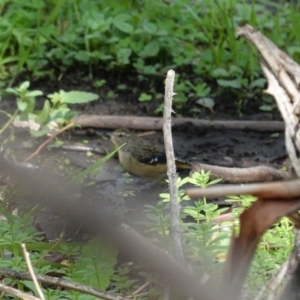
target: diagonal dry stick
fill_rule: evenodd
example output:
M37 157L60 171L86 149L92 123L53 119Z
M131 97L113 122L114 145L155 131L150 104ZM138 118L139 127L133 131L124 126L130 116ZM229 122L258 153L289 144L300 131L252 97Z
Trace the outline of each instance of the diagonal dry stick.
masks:
M75 124L73 123L71 123L62 128L58 131L52 135L37 148L35 152L34 152L29 156L26 158L24 162L27 162L35 156L48 144L56 137L63 132L70 128Z

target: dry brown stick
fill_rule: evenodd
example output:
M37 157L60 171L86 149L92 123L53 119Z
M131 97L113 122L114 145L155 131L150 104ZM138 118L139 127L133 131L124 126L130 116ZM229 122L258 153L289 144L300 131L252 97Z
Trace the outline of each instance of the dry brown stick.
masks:
M178 195L177 180L177 175L175 163L175 157L172 138L171 121L173 92L173 88L175 76L175 72L173 70L169 70L167 74L165 89L164 114L164 123L163 128L164 136L164 140L167 162L168 171L167 172L169 181L171 213L171 226L170 231L173 244L173 249L175 257L183 264L184 262L184 257L181 242L180 219L180 212Z
M264 36L258 31L254 29L251 25L247 24L245 26L237 28L237 36L242 36L247 39L254 44L258 51L264 54L264 58L270 62L274 59L277 61L277 66L275 69L279 70L283 66L288 72L290 74L294 77L296 82L300 83L300 69L299 65L282 51L271 41Z
M272 199L274 198L279 199L300 198L300 179L291 181L284 182L262 183L241 186L237 185L219 185L206 188L207 189L191 188L186 190L187 195L193 198L202 197L204 196L210 198L215 197L219 197L229 195L233 195L250 194L261 198L268 199Z
M22 299L27 300L41 300L41 299L31 295L27 294L16 289L5 285L1 283L0 284L0 290L6 293L6 294L10 294Z
M296 127L298 124L298 117L293 113L293 109L291 101L287 93L283 88L269 68L263 64L261 64L263 70L265 75L268 80L269 84L267 91L269 94L273 95L277 103L278 107L285 122L286 127L285 134L289 136L288 138L293 139L298 149L300 150L300 137L296 135ZM290 159L295 170L299 178L300 176L300 165L298 161L293 159L293 157L291 149L294 148L293 143L286 145Z
M292 137L290 136L288 128L286 128L285 133L285 142L286 150L288 154L289 158L294 170L298 177L300 177L300 170L299 159L298 159L296 150L293 143Z
M163 119L155 117L120 116L108 115L83 115L76 116L73 120L73 122L83 127L107 128L111 129L120 128L124 128L142 130L161 130L163 123ZM201 120L190 118L173 118L172 122L173 126L178 125L190 124L193 126L203 129L207 128L237 130L248 130L268 132L279 131L284 131L284 123L280 121L235 121L217 120L213 121L205 120Z
M222 178L223 182L238 183L264 182L276 181L281 180L288 180L292 178L288 172L278 170L272 167L266 166L257 166L246 168L234 168L211 165L199 163L192 163L192 172L198 172L202 169L207 172L207 171L211 171L210 179Z
M268 88L266 92L274 96L275 99L284 121L287 128L286 135L290 135L290 140L294 142L299 152L300 150L300 132L298 128L299 122L299 112L300 94L298 89L298 85L300 81L300 66L261 33L249 25L246 25L237 29L237 35L243 37L251 42L258 50L261 54L263 58L261 62L261 66L268 81ZM300 166L299 161L295 160L291 162L299 178L300 176ZM294 146L293 143L289 143L289 155L292 161L291 150ZM296 152L294 149L292 152Z
M88 286L60 278L39 274L35 274L36 278L38 282L45 283L50 285L62 287L68 289L79 291L88 294L98 297L102 299L111 300L119 300L123 298L121 297L112 295L108 293L100 291L89 286ZM2 277L13 278L17 278L20 280L32 280L31 274L28 272L20 272L8 269L0 268L0 274ZM39 298L33 298L36 299L41 299Z
M74 123L70 123L51 136L45 141L29 156L28 156L24 162L27 162L35 156L48 144L56 137L60 134L68 129L74 125Z
M28 270L37 292L39 296L42 300L45 300L45 297L40 286L39 285L37 280L36 275L34 272L33 267L30 260L30 256L28 252L27 251L26 246L23 242L21 245L27 266Z
M288 299L290 300L299 299L299 267L300 259L299 261L300 247L300 233L299 229L298 229L295 234L295 242L294 247L290 256L287 262L288 263L287 270L285 274L285 282L282 288L281 293L276 299Z

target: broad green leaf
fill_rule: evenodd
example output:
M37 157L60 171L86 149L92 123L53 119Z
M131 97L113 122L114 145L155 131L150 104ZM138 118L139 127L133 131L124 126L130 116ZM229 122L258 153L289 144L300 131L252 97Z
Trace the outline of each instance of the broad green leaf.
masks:
M87 103L98 99L100 97L96 94L87 92L79 91L70 91L68 92L60 91L60 102L63 103L74 104L78 104Z
M257 79L251 82L249 86L250 89L255 88L263 88L265 86L266 82L267 82L265 78L260 78L258 79Z
M157 55L159 51L160 47L160 45L157 40L152 40L154 41L149 42L140 53L139 55L142 57L152 57Z
M37 116L35 120L37 120L35 121L41 124L44 124L47 120L49 117L50 111L51 107L50 109L50 104L48 100L47 99L44 103L43 109L40 112Z
M121 48L123 49L119 49L117 53L117 58L119 63L123 65L129 64L130 61L129 58L132 52L133 51L129 48Z
M155 34L157 31L157 27L154 23L146 22L142 24L142 26L144 30L152 34Z
M26 109L28 105L27 102L23 101L22 101L18 99L17 102L18 109L22 112L24 112Z
M223 87L229 87L237 89L241 89L241 85L240 81L236 80L226 80L221 79L217 80L218 85L219 85Z
M78 51L80 52L76 53L75 57L76 59L77 60L81 62L88 63L91 61L92 56L90 52L83 50L85 51Z
M212 74L210 75L215 78L226 77L224 78L228 77L229 74L228 73L226 69L222 68L218 68L213 70L212 70L210 74Z
M268 112L273 110L274 108L274 106L272 105L262 105L258 108L263 111L268 111Z
M215 103L213 99L211 98L206 97L204 98L199 99L195 102L203 106L204 107L208 108L208 109L212 110L213 106L214 108Z
M116 264L117 260L117 256L118 252L116 248L109 244L103 239L98 238L94 238L89 241L87 245L83 246L81 256L77 261L74 267L74 271L71 277L73 280L101 290L106 290L110 283L111 278L114 273L114 268Z
M117 16L116 16L113 21L113 25L121 31L129 34L133 33L133 27L130 23L126 22L130 19L130 16L126 14L121 14Z
M146 93L141 93L141 95L139 97L139 101L142 102L146 102L152 100L152 95L150 95Z
M100 166L114 155L123 145L122 146L116 149L102 158L97 161L89 167L72 178L72 181L77 182L79 182L83 180L87 175L91 174L96 170L98 170Z
M27 90L29 87L30 86L30 82L28 81L23 82L20 86L19 89L19 90L24 91L22 90Z
M42 96L43 94L43 92L38 90L34 91L30 91L26 93L26 97L33 97Z

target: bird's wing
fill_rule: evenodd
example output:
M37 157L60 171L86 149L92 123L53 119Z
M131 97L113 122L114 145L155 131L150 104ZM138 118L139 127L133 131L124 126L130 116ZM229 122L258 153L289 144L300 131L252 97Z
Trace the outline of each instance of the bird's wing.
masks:
M166 164L166 157L165 152L163 147L152 146L151 144L141 144L139 148L135 150L135 157L137 161L143 164L155 165L160 164Z

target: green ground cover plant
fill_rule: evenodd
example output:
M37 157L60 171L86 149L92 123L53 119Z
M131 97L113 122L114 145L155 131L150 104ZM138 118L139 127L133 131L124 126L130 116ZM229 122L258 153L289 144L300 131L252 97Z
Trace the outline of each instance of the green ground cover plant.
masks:
M239 1L235 0L199 1L182 0L166 1L135 0L101 2L82 0L9 1L0 2L0 33L2 41L0 45L0 70L1 88L16 98L16 111L11 114L1 111L10 118L0 131L1 135L16 118L35 121L43 127L36 136L45 134L47 125L54 120L61 125L70 121L74 113L68 106L75 103L85 103L96 99L97 95L83 92L59 92L50 94L41 109L36 108L35 98L45 94L39 90L29 90L29 80L14 88L10 87L22 76L30 77L32 81L43 78L59 78L76 67L84 71L94 82L94 87L101 88L106 84L106 79L100 77L108 72L117 73L115 85L118 90L127 90L122 78L128 74L140 83L147 83L149 90L137 91L136 101L147 102L157 98L155 87L157 82L161 83L168 69L173 68L178 73L174 103L175 109L183 109L189 103L198 104L193 107L195 112L203 108L213 111L217 98L227 93L233 95L237 114L242 114L245 103L256 97L261 97L262 110L274 110L271 100L261 95L265 80L262 76L255 53L245 42L235 39L235 26L249 23L259 29L296 60L300 63L299 4L294 6L284 3L277 4L270 1ZM129 294L135 299L155 299L159 297L155 279L149 276L146 280L149 287L143 296L135 296L134 292L140 287L141 278L135 278L127 266L116 266L118 251L105 246L99 256L94 253L95 239L83 244L67 243L63 240L58 241L55 249L48 243L42 241L39 233L34 226L34 212L26 210L16 217L6 209L4 200L0 212L7 220L0 220L0 263L2 267L25 271L26 265L20 251L20 242L25 242L38 273L58 272L69 279L92 285L103 290L107 289L119 295ZM227 200L233 205L234 221L219 226L214 223L213 218L222 214L222 209L204 198L192 203L180 189L182 239L187 259L202 270L218 279L221 275L222 265L230 239L232 225L238 227L237 215L254 200L251 196L231 197ZM287 219L283 219L265 234L258 248L248 279L249 291L257 292L287 258L293 245L293 228ZM146 233L154 236L159 245L168 247L170 238L169 194L163 194L156 206L145 206L145 214L148 219L144 224ZM50 299L94 299L81 293L66 290L44 289L45 295ZM208 173L202 172L193 177L178 180L179 189L188 182L204 188L219 181L210 181ZM66 266L41 261L51 250L66 254L71 263ZM80 182L109 156L86 171L75 175L74 180ZM33 291L32 283L20 281L18 285L19 290ZM110 90L108 95L115 97L116 91ZM7 259L7 251L12 254L12 259ZM157 113L161 113L162 107L157 107Z
M25 243L36 274L56 274L67 280L80 283L121 296L127 295L135 299L159 299L163 292L155 277L146 271L136 262L130 267L117 261L118 251L100 238L95 237L85 242L78 243L65 241L63 231L57 240L51 243L44 241L42 233L35 225L35 217L40 208L36 206L21 209L17 215L5 207L9 200L4 198L0 208L0 212L3 217L0 222L0 267L16 271L25 271L27 267L21 249L21 243ZM227 201L231 204L234 217L233 221L216 224L213 219L229 208L221 208L204 198L193 202L184 194L183 187L188 182L202 188L217 183L221 180L210 181L208 173L203 171L194 174L192 178L178 178L179 200L182 207L180 216L182 233L182 241L187 261L216 281L221 280L223 264L230 241L233 226L238 230L239 223L237 218L243 209L249 207L255 198L251 196L241 196L229 197ZM247 282L247 293L253 296L265 285L269 278L277 272L279 267L287 258L293 246L294 233L290 223L287 219L283 219L264 234L257 250ZM146 235L152 238L158 245L168 249L170 242L170 233L169 194L165 193L160 195L161 199L155 206L145 205L145 219L143 223ZM64 297L68 299L93 299L92 297L81 292L70 289L58 289L45 285L43 290L47 299L60 299ZM6 278L5 285L17 284L19 290L34 293L34 285L29 281ZM54 253L60 253L66 255L63 262L50 262L48 258ZM135 292L144 284L146 285L141 295ZM144 274L141 278L139 273ZM9 195L7 189L5 194Z
M191 101L207 108L207 101L200 100L204 97L214 99L228 93L233 96L236 103L237 113L241 114L245 103L254 97L262 97L261 88L264 83L256 55L246 42L235 38L235 27L247 23L257 28L299 62L300 58L300 50L299 19L297 15L300 3L290 4L286 2L233 0L201 1L182 0L166 1L136 1L132 0L101 2L81 0L50 0L25 2L18 0L2 1L0 8L1 17L0 22L1 35L0 56L0 78L11 83L20 74L29 74L33 80L47 76L54 78L60 77L66 72L78 68L91 77L100 71L117 73L115 85L124 83L124 77L131 76L141 82L147 82L148 90L136 96L142 101L150 101L150 96L158 92L152 89L156 81L160 84L168 69L174 68L179 75L177 96L175 100L175 107L179 109ZM105 78L98 78L95 82L105 82ZM272 109L263 102L263 109ZM209 108L213 106L210 99Z
M238 232L239 226L239 216L243 210L250 206L256 198L250 195L236 196L229 196L225 201L232 205L232 213L234 217L233 221L227 221L220 224L213 223L213 218L220 216L222 213L228 211L228 207L220 209L216 204L212 203L205 198L200 199L197 201L192 201L185 195L182 189L183 185L189 182L200 188L205 188L210 185L220 182L220 180L209 180L210 172L204 172L203 170L199 173L194 173L191 178L178 179L179 195L179 200L182 206L181 213L181 218L182 240L186 256L188 260L193 266L197 266L200 270L212 278L217 281L221 279L222 273L223 265L231 238L233 226ZM284 218L265 233L257 249L247 281L247 293L254 297L268 281L272 275L276 274L280 267L287 259L293 247L294 241L294 235L293 226L286 217ZM144 224L149 228L150 232L154 232L162 245L169 245L170 239L169 233L170 221L169 194L165 193L159 196L163 199L154 206L146 205L146 215L149 220Z
M82 91L70 91L66 92L61 90L52 94L47 95L47 99L45 99L42 109L37 109L36 102L36 98L39 96L43 96L43 92L39 90L29 90L30 85L30 81L24 81L19 87L13 88L8 88L5 90L1 91L1 94L12 95L15 97L16 105L16 109L12 114L2 111L0 113L5 114L8 118L7 122L3 126L0 131L0 135L15 121L25 121L36 125L34 129L29 125L26 126L31 129L30 131L33 136L37 137L42 136L53 130L58 130L58 128L72 122L71 121L76 114L77 113L68 106L74 104L84 104L98 99L98 95Z

